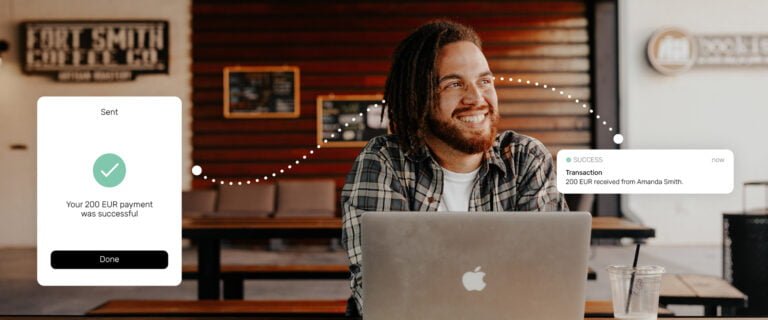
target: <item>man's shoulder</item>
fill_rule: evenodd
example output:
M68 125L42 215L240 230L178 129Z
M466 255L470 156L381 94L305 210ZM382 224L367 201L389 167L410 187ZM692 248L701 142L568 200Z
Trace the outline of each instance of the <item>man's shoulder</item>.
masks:
M371 138L361 152L361 156L373 157L377 157L381 159L401 159L405 157L404 153L395 135L383 135Z
M515 132L516 131L509 130L501 132L497 135L496 140L497 145L503 158L514 157L516 158L520 156L529 157L551 157L549 152L542 142L535 138Z

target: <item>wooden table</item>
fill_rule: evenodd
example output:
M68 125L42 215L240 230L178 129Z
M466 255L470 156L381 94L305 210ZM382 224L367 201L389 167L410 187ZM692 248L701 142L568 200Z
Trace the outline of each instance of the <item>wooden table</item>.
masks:
M182 237L194 239L197 244L198 252L198 298L202 300L210 299L217 300L221 298L219 285L220 273L220 248L222 239L257 239L280 238L341 238L341 218L265 218L243 217L218 217L206 216L194 218L185 218L182 223ZM597 217L592 219L592 238L597 239L630 237L637 240L653 237L656 233L653 229L618 218L610 217Z
M220 276L220 248L222 239L257 239L280 238L341 238L341 220L337 218L280 218L282 219L236 217L232 218L210 217L202 217L198 218L187 218L182 221L182 237L194 239L197 244L198 252L198 299L207 299L218 300L220 296L219 280Z
M591 237L594 239L608 239L631 238L635 239L637 241L655 237L655 230L646 226L636 223L635 223L623 218L613 217L593 217L592 222L592 233Z

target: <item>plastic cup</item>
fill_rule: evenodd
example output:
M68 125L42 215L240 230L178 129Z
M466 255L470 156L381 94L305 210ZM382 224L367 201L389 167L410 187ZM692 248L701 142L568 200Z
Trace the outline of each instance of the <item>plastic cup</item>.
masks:
M634 268L631 266L609 266L607 269L610 280L614 313L614 317L618 319L649 320L653 320L657 319L661 281L665 268L658 266L641 266ZM632 293L629 292L633 274L634 274L634 283L632 286ZM626 305L629 304L628 310Z

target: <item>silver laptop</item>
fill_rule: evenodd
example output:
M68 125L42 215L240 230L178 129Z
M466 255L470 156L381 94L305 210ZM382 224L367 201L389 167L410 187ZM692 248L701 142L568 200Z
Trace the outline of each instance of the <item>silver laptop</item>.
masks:
M367 212L362 217L363 279L363 315L366 320L389 319L541 319L552 320L583 319L587 273L587 258L590 240L591 216L586 212L531 213L525 212L481 213Z

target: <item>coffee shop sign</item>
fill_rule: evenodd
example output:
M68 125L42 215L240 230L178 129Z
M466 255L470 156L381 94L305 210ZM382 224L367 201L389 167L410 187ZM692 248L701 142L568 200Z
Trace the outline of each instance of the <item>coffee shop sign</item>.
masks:
M168 21L141 21L38 21L22 23L21 27L23 67L24 72L28 74L52 74L58 81L77 82L127 81L134 80L137 74L168 73Z
M661 73L668 75L675 75L686 71L695 66L768 66L768 34L741 34L719 35L693 35L679 28L666 28L658 31L652 35L647 45L647 57L652 67Z

